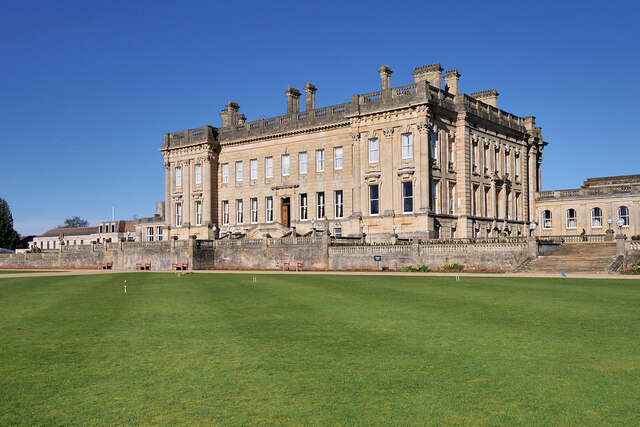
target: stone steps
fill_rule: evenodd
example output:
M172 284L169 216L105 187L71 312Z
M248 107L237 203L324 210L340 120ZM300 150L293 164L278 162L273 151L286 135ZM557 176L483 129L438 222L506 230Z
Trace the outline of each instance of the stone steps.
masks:
M576 273L607 273L611 265L615 261L616 255L616 247L615 243L587 242L582 243L567 243L560 246L553 254L543 257L536 258L523 268L522 272L529 273L560 273L561 270L565 272Z

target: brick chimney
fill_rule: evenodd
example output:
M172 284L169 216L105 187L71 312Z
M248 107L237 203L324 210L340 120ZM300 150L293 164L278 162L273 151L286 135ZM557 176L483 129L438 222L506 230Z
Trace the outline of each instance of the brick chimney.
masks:
M497 108L497 99L499 94L496 89L487 90L479 92L471 93L470 96L475 99L491 106Z
M458 95L458 82L460 75L457 69L445 71L444 76L445 91L453 95Z
M441 74L443 70L440 63L439 63L429 65L415 68L413 73L415 84L417 84L423 81L427 81L430 85L435 87L441 89L441 84L442 76Z
M300 103L300 98L301 94L299 90L289 86L285 92L287 99L287 115L295 114L299 113Z
M307 111L314 110L315 108L315 94L317 90L317 89L314 84L307 82L304 88L305 92L306 110Z
M381 90L390 89L390 75L392 74L392 70L388 66L384 65L382 65L378 71L380 75L381 81Z
M238 116L239 106L236 102L228 101L226 108L222 110L220 114L221 120L221 126L223 127L236 126L238 123Z

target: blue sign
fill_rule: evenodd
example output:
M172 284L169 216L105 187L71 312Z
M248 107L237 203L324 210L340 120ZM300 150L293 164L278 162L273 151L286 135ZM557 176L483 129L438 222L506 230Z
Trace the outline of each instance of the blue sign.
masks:
M377 261L381 261L382 257L379 255L375 255L374 257L374 261L379 262Z

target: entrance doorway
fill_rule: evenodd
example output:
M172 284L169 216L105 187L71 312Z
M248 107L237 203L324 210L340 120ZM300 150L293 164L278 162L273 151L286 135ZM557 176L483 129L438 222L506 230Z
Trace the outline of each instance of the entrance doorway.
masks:
M281 214L282 224L287 227L290 227L290 198L288 197L283 197L281 200Z

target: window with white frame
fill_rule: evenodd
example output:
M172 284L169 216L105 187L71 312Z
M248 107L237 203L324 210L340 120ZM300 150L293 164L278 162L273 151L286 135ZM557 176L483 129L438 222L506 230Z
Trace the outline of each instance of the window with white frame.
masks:
M369 211L370 215L379 215L380 211L379 200L379 187L376 183L375 185L369 185L369 207L370 207Z
M475 172L477 169L478 164L477 160L478 150L478 144L477 142L473 142L472 145L472 167Z
M237 161L235 162L236 174L236 181L239 182L243 181L243 161Z
M258 176L258 160L256 159L251 159L250 162L250 179L253 180L257 180Z
M325 216L325 193L323 192L317 192L316 195L316 205L317 209L316 216L317 219L323 219Z
M519 157L520 157L518 153L515 153L514 157L514 161L515 165L514 166L515 169L514 173L516 178L518 178L520 174L519 169Z
M542 214L542 227L544 230L548 230L552 229L552 215L551 211L547 210L544 210Z
M154 241L154 228L152 227L147 227L146 230L146 241Z
M484 145L483 150L483 167L485 172L487 172L489 168L488 164L489 160L488 161L489 155L489 147L486 145Z
M316 171L319 172L323 172L324 170L325 157L324 156L324 149L318 149L320 150L316 150L315 155L316 153Z
M437 145L438 141L438 137L437 133L430 133L430 150L431 158L435 161L438 157L438 149Z
M378 163L379 161L379 141L377 138L373 138L368 140L369 163Z
M343 147L335 147L334 150L334 170L339 170L343 169Z
M200 164L195 164L194 169L194 173L195 185L200 185L202 182L202 165Z
M455 184L450 182L449 187L449 215L454 215L455 213Z
M299 155L299 174L306 174L307 172L307 152L300 152Z
M452 168L455 164L455 139L453 138L449 138L449 144L448 142L449 148L449 164Z
M566 228L569 229L576 229L577 227L577 214L575 209L568 209L566 212Z
M308 219L308 197L306 193L302 193L301 195L300 193L300 221L304 221Z
M272 178L273 176L273 157L266 157L265 160L265 178Z
M341 190L335 190L334 193L334 198L335 208L334 210L335 218L343 218L343 191Z
M629 209L625 206L620 206L617 211L617 214L618 218L623 220L623 227L628 227L630 224L630 220Z
M176 203L175 206L175 218L176 226L178 227L182 226L182 203Z
M273 197L268 195L265 199L265 206L266 222L270 223L273 222Z
M237 199L236 202L236 224L242 224L243 222L243 199Z
M162 226L156 226L156 240L158 241L162 241L163 239L163 233Z
M342 228L338 227L337 227L333 229L333 233L335 237L342 237Z
M290 155L288 154L284 154L286 155L282 155L281 160L282 164L281 166L282 172L282 176L289 176L290 172Z
M439 213L438 201L438 197L439 181L435 180L434 179L431 183L431 208L434 213Z
M251 198L250 201L250 222L255 225L258 221L258 199L256 198Z
M413 158L413 147L412 134L410 133L406 133L401 135L401 144L402 158L405 159L409 159Z
M222 183L228 183L229 181L229 165L228 163L224 163L221 165L222 175Z
M229 220L229 201L222 201L222 224L225 225L229 225L230 221Z
M202 225L202 202L200 201L196 201L195 204L195 225L199 226Z
M509 151L505 151L504 160L504 171L505 173L509 173L510 168L509 167L510 153Z
M591 210L591 228L602 228L602 210L598 207L596 207Z
M402 184L402 199L403 213L409 213L413 212L413 182L409 181L403 181Z
M500 152L499 148L496 148L494 152L494 168L495 172L499 172L499 156Z
M176 167L175 170L175 186L177 187L181 187L182 183L182 168L180 167Z

